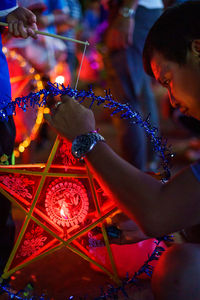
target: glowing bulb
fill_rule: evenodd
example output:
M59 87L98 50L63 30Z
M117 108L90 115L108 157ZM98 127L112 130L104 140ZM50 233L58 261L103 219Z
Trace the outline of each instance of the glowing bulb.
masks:
M40 79L40 75L38 74L35 75L35 80L39 80Z
M22 67L26 66L26 62L24 60L21 64Z
M25 149L24 146L20 145L19 147L19 151L22 152L24 152Z
M65 217L64 211L63 208L61 208L60 213L61 216L64 217Z
M18 158L20 155L19 151L15 150L14 151L14 156Z
M44 110L44 114L46 114L50 113L50 109L47 107L45 107Z
M2 50L5 55L7 52L7 48L5 47L3 47Z
M24 148L28 147L29 143L26 139L22 144L24 147Z
M33 67L29 69L30 74L31 73L34 73L35 71L35 69Z
M65 80L64 76L57 76L55 80L55 82L59 84L63 84Z
M61 208L60 211L60 215L65 219L67 219L68 218L65 213L64 209L65 207L64 203L63 203Z

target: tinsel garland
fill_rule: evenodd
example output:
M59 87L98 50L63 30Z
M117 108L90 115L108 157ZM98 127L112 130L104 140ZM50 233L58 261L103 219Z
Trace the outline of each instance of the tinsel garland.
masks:
M81 103L88 98L91 100L90 109L95 102L98 106L104 103L104 107L112 110L111 116L112 116L118 113L120 114L120 118L124 119L128 119L131 124L135 124L138 126L143 127L145 131L150 138L155 152L160 156L161 162L164 172L162 180L164 181L170 179L170 172L169 168L170 160L173 155L170 148L167 145L167 140L162 138L158 136L158 129L150 124L150 114L144 121L138 112L132 110L129 104L124 104L120 103L113 99L111 93L106 91L104 97L100 96L96 96L91 88L87 91L83 90L79 91L68 86L61 85L54 83L49 82L47 89L43 89L37 92L30 92L27 96L19 97L12 101L4 100L0 100L0 120L7 120L9 116L15 114L16 108L17 107L21 108L22 110L26 111L27 107L33 107L38 106L38 107L46 105L48 96L67 95L77 100Z
M101 295L93 300L106 300L113 299L117 300L120 295L118 294L122 294L127 298L129 298L126 288L129 286L137 285L137 284L139 280L139 276L145 273L146 274L151 277L153 272L153 267L151 264L151 262L156 260L157 261L165 250L162 246L158 245L163 241L168 242L174 241L173 240L171 236L164 236L160 238L159 238L154 242L156 246L152 253L140 268L130 279L128 273L125 279L123 279L121 285L120 285L116 287L112 285L109 285L105 292L102 288L101 291ZM9 284L0 284L0 288L8 294L9 298L9 299L30 300L50 300L50 298L45 298L47 297L43 295L39 296L28 296L30 295L27 290L21 290L17 292L13 291L14 290L10 288ZM80 295L79 300L86 300L89 298L86 296L81 296ZM65 300L73 300L77 299L77 297L71 296Z
M91 109L95 102L98 106L104 103L104 107L112 110L111 116L120 112L120 118L129 120L131 124L135 124L144 128L145 132L149 135L154 148L154 151L157 152L162 160L162 165L165 172L164 175L163 180L168 180L170 176L169 164L170 160L173 155L167 145L167 140L165 140L161 137L157 136L158 130L156 127L151 126L150 121L150 114L144 121L138 112L132 110L129 104L122 104L113 99L111 93L106 91L104 97L100 96L96 96L91 88L87 91L83 90L79 91L70 87L49 82L47 89L43 89L37 92L30 92L27 96L19 97L12 101L4 100L0 100L0 121L8 120L8 117L16 113L16 107L21 108L24 112L29 107L42 106L46 105L48 96L68 95L81 103L88 98L91 100L90 107ZM153 268L150 263L154 260L158 260L165 249L159 245L161 241L171 241L171 237L165 236L156 240L156 246L154 250L147 260L139 270L131 278L127 275L120 286L116 287L110 285L106 291L101 290L101 295L94 300L118 299L118 294L121 293L128 298L128 295L125 288L130 284L135 284L139 281L138 277L145 272L148 276L152 276ZM7 293L10 299L17 299L22 300L26 299L33 300L47 300L46 296L28 296L28 292L21 290L17 292L13 291L11 287L2 283L0 285L1 289ZM75 299L75 296L71 296L67 299L70 300ZM87 297L79 297L80 300L87 299Z

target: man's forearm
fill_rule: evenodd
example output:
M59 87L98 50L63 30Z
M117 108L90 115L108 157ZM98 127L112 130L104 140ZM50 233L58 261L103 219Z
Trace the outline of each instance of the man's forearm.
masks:
M124 0L122 4L123 7L126 7L131 8L135 10L136 10L136 9L138 5L138 0Z
M153 226L154 215L156 206L158 201L162 183L137 169L118 156L106 143L99 142L92 151L87 154L87 162L104 187L106 191L118 204L120 208L124 211L140 225L148 235L152 229L147 226Z

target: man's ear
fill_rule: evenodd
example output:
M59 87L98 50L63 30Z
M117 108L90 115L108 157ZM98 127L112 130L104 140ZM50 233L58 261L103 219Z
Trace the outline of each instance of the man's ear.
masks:
M196 56L200 56L200 39L195 39L192 41L191 48L191 49L194 55Z

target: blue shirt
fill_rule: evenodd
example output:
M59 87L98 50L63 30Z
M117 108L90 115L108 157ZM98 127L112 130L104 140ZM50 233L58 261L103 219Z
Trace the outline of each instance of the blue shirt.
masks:
M47 8L44 12L43 14L46 15L52 14L54 11L59 10L64 10L66 6L66 4L64 0L44 0L44 2ZM53 33L55 34L56 32L56 28L54 24L53 24L49 26L48 27L48 32Z
M6 58L2 50L2 39L0 35L0 108L2 104L4 107L5 105L5 104L11 101L11 89L9 72L7 63ZM6 11L16 7L16 1L12 0L1 0L0 3L0 14L1 16L5 16L7 15Z
M65 5L67 5L69 11L68 13L70 17L71 18L78 21L81 19L82 14L81 10L81 6L78 0L63 0L65 1ZM76 32L75 28L70 28L72 29L68 29L66 32L62 33L63 36L74 39L75 37L76 39ZM65 42L67 46L67 51L71 53L74 53L76 46L76 45L74 42L66 41Z
M0 35L0 108L4 101L7 102L11 100L11 93L10 78L6 58L2 50L2 40Z
M0 3L0 11L6 10L12 8L16 6L16 0L1 0Z

